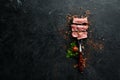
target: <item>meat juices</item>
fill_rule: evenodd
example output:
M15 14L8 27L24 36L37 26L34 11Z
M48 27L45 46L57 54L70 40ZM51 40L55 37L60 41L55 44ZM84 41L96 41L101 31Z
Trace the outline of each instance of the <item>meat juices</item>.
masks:
M72 33L72 37L77 38L77 40L79 40L87 38L87 33L88 25L88 21L87 17L83 17L85 18L73 18L73 24L71 26ZM79 58L78 67L81 72L84 70L86 63L86 58L83 57L82 52L79 52Z

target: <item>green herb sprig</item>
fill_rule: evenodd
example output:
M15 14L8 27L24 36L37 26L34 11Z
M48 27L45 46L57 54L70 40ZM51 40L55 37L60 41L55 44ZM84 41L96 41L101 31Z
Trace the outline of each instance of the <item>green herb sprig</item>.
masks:
M78 52L75 52L72 50L74 46L77 46L76 42L71 42L70 45L70 47L67 51L66 57L69 58L70 58L74 57L78 55Z

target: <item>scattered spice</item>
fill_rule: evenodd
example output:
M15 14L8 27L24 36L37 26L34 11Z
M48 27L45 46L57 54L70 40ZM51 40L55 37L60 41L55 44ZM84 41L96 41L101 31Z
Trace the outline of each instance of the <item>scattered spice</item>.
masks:
M82 58L85 56L82 56L78 51L77 43L75 42L71 42L68 49L67 48L67 46L66 46L63 48L67 49L66 58L67 56L67 58L71 58L77 56L79 55L77 54L80 54L79 57L79 63L75 65L74 64L74 68L75 68L79 67L80 71L84 71L83 70L86 66L86 61L88 58L89 57L85 58ZM96 51L100 51L104 49L104 45L102 41L104 40L104 39L97 41L99 40L94 40L94 38L93 34L94 30L90 29L92 30L89 30L89 37L85 42L85 46L86 46L90 47L85 49L85 53L87 53L86 56L91 54L88 54L94 49ZM69 27L70 27L72 19L76 17L85 17L90 15L91 14L90 10L86 10L84 15L80 16L82 15L74 15L68 14L66 17L67 21L66 26ZM70 40L71 31L69 30L66 31L66 29L59 29L58 32L62 35L65 40ZM82 46L82 49L84 49L84 46ZM89 24L90 25L91 25L90 21ZM81 8L80 8L81 10L83 9Z
M68 40L69 38L70 31L67 31L63 29L58 29L59 34L64 37L63 38L63 39Z
M89 16L91 14L90 10L86 10L85 12L85 16Z
M91 47L96 51L101 50L104 48L103 42L98 41L100 42L97 41L96 43L94 40L90 39L88 40L87 40L86 44Z
M76 64L72 67L77 68L78 66L78 64Z

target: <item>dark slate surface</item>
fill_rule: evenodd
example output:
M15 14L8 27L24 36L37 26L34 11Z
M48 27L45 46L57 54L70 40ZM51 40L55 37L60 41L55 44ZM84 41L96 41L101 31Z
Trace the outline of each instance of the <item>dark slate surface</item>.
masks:
M120 80L120 18L120 1L118 0L0 0L0 80L56 80ZM66 41L63 37L58 31L60 29L68 30L69 29L65 27L66 21L66 15L71 14L78 14L76 15L82 14L80 8L81 7L86 10L90 10L91 14L89 18L92 23L92 24L89 29L94 28L95 32L94 33L94 37L96 40L100 38L104 38L105 40L103 41L105 46L104 51L100 52L97 52L91 51L90 56L91 54L91 59L88 61L89 63L87 68L83 74L82 74L76 70L74 70L72 65L76 62L72 59L66 59L65 55L66 51L63 47L63 45L67 45L70 41Z

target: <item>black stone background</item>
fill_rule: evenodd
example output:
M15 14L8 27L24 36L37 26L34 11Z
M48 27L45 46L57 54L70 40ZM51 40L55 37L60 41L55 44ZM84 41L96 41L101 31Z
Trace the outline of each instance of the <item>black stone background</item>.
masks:
M120 18L120 0L0 0L0 80L120 80ZM89 65L83 74L76 70L74 70L72 65L76 62L72 59L68 59L65 57L66 51L61 45L68 45L70 41L66 41L63 37L58 31L58 29L63 29L68 30L68 27L65 27L66 21L66 15L71 14L77 14L77 15L81 14L81 12L80 7L81 7L86 10L90 10L91 14L89 18L92 23L92 24L89 29L94 28L94 36L95 40L104 38L104 47L105 45L104 51L100 52L90 51L93 53L90 53L91 57L89 61L88 60Z

